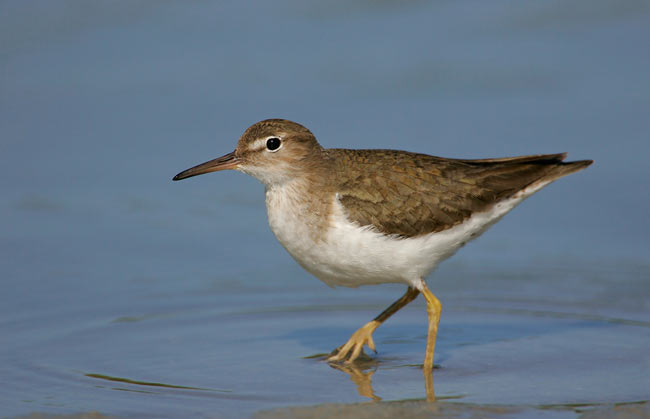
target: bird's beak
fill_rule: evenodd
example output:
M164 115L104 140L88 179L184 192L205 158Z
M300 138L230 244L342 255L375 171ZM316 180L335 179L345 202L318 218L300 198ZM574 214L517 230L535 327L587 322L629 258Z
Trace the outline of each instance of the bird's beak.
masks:
M240 161L236 156L234 151L230 153L210 161L203 163L181 172L172 178L176 181L195 176L211 172L231 169L235 169L239 165Z

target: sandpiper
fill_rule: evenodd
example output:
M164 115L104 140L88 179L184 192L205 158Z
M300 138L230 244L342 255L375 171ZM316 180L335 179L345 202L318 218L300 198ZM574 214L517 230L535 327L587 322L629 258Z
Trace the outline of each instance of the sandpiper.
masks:
M408 286L406 293L374 319L356 331L346 343L333 351L328 360L332 362L352 362L359 357L365 344L375 351L372 334L379 325L422 293L426 301L428 317L428 334L423 368L425 372L432 372L434 349L442 305L427 286L425 279L439 263L451 256L467 242L476 238L522 201L555 180L591 165L591 160L563 162L566 153L476 160L451 159L397 150L380 150L324 149L308 129L297 123L281 119L269 119L254 124L245 131L233 152L183 171L172 179L179 180L210 172L232 169L252 175L264 184L269 225L277 239L302 267L328 285L352 287L386 283L400 283Z

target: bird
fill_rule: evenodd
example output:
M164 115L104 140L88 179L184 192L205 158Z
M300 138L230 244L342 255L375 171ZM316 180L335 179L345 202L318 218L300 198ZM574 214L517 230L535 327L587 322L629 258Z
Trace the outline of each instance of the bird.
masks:
M426 302L428 328L423 370L432 373L436 339L442 307L441 302L428 288L426 279L441 262L453 255L468 242L479 236L521 202L554 181L592 165L592 160L564 162L566 153L483 159L455 159L390 149L347 149L322 147L312 132L301 124L284 119L267 119L249 126L239 139L233 152L182 171L173 177L174 181L216 171L235 170L253 176L264 184L268 224L276 238L301 267L329 286L355 287L391 283L406 284L406 292L383 312L354 332L347 342L330 353L326 360L333 363L352 363L360 357L365 346L376 352L372 333L392 315L422 294Z

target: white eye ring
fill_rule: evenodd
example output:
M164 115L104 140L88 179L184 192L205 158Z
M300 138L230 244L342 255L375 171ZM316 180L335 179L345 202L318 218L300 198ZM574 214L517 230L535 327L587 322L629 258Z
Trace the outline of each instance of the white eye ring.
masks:
M283 143L281 139L279 137L273 136L272 137L268 137L265 142L265 146L267 151L270 152L276 152L280 149L281 149Z

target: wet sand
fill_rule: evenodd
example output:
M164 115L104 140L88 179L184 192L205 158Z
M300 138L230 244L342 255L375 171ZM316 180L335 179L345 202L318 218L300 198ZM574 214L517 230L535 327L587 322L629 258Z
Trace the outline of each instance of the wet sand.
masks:
M650 405L646 402L615 405L575 406L566 405L546 406L492 406L442 402L430 403L423 401L400 401L393 402L369 404L339 405L334 404L309 407L297 407L261 412L255 415L255 419L273 419L288 418L299 419L336 417L341 418L357 418L361 419L406 417L415 419L436 417L443 418L468 418L533 417L558 418L601 419L618 418L646 418L650 416Z

